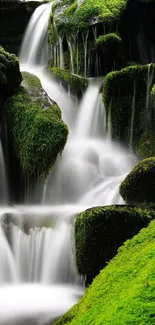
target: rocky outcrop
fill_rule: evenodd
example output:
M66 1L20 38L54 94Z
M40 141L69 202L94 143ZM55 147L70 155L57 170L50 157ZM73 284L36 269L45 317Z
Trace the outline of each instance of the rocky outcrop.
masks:
M25 2L27 1L20 1L12 0L4 1L6 0L1 0L0 3L0 45L4 47L5 49L6 50L12 53L18 54L23 36L25 30L28 22L33 12L40 4L39 2L35 1Z

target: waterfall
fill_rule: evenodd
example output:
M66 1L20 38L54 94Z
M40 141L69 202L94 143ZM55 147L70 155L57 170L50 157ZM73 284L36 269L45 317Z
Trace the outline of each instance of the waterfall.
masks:
M71 38L67 38L68 47L70 55L70 65L71 73L74 73L74 67L73 52L73 41L72 43Z
M84 75L86 78L87 74L87 54L88 40L89 30L88 30L84 33L86 34L81 35L83 36L84 52Z
M131 120L130 133L130 139L129 143L131 151L132 151L133 147L133 138L134 126L135 110L135 106L136 90L136 83L134 86L134 90L132 102L131 116Z
M48 23L48 19L50 14L51 8L51 4L48 3L38 7L33 14L25 34L24 41L22 45L20 53L20 57L22 58L22 65L38 65L44 67L45 67L47 63L49 58L48 51L48 41L47 43L48 35L47 31ZM32 43L28 42L31 38Z
M0 141L0 178L1 182L0 189L0 203L4 205L8 203L8 198L9 200L8 194L7 183L7 179L5 165L3 150L1 140Z
M97 51L95 54L95 75L98 76L99 74L99 68L101 68L100 65L100 56L99 58ZM97 35L97 26L94 26L92 29L95 43L96 43Z
M1 262L0 275L1 288L0 305L4 307L0 309L0 324L7 325L19 324L42 325L54 321L76 302L83 293L83 289L80 278L77 272L75 261L74 229L75 215L89 207L94 206L122 203L118 189L120 183L135 163L135 157L128 153L119 146L111 142L110 138L106 134L105 126L106 117L103 103L101 90L104 78L90 79L88 88L80 104L76 108L76 103L60 85L53 79L52 75L45 67L48 63L47 26L52 4L48 3L37 8L31 18L22 46L20 55L21 69L36 74L40 79L43 87L47 93L61 108L63 120L68 124L70 132L69 138L61 157L58 158L42 189L42 197L39 205L26 205L0 209L0 258ZM84 37L85 68L85 75L87 72L87 44L88 32ZM69 41L72 71L73 71L73 44ZM57 48L55 48L55 62L58 56ZM63 60L59 58L59 63L63 65Z
M37 325L42 325L53 321L63 313L76 302L83 292L82 286L79 286L80 279L76 269L75 262L74 242L72 238L74 237L74 221L73 217L78 211L72 207L67 209L58 207L46 206L17 206L9 209L8 207L0 208L0 257L1 261L0 276L1 295L0 304L4 306L0 311L0 323L5 325L16 324L24 325L30 319L30 324ZM7 314L10 309L11 315Z
M146 87L147 85L146 92L146 97L145 110L146 126L146 130L148 133L151 127L151 119L150 102L150 92L152 84L154 73L154 69L153 67L151 72L150 70L151 66L149 63L148 68L147 76L147 80Z

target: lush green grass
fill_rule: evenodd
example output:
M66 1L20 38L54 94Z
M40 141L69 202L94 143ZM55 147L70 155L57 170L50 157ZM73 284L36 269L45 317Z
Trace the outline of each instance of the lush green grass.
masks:
M120 193L126 203L131 204L142 204L155 203L155 157L145 159L136 165L127 176L120 186Z
M12 97L7 100L5 107L8 124L9 138L12 145L12 149L19 160L24 173L27 175L35 177L42 175L47 175L47 174L57 158L58 153L61 153L65 145L68 133L68 129L61 119L61 113L59 107L54 103L52 107L42 89L39 81L36 77L26 74L24 83L26 88L20 88L18 92Z
M83 212L77 216L76 220L75 229L76 251L76 256L77 266L80 274L85 276L90 275L88 276L92 278L99 273L100 270L105 266L107 262L115 256L118 248L122 245L124 241L132 237L140 231L143 227L147 226L150 221L154 216L153 211L149 211L145 209L141 209L136 207L120 206L107 206L105 207L97 207L91 208Z
M152 221L148 228L144 229L132 239L127 241L123 247L119 249L119 253L96 278L91 286L87 290L84 296L77 305L76 305L58 321L57 320L56 325L130 325L155 325L155 241L155 221Z

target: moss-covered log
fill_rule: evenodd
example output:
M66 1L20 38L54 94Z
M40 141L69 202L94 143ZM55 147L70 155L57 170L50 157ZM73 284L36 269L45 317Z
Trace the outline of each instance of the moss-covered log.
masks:
M136 165L127 176L120 186L120 193L126 203L131 204L138 204L136 205L145 204L151 204L151 203L155 204L155 157L145 159Z
M7 100L5 107L8 124L9 134L9 138L12 145L12 149L19 161L23 171L25 174L35 178L41 175L47 175L47 174L57 158L58 153L61 153L65 145L68 133L68 129L61 119L61 112L58 106L54 102L53 107L41 88L40 82L36 77L25 74L25 88L20 88L18 92L12 97Z
M75 229L76 249L76 254L77 266L80 274L92 278L98 274L99 272L113 256L115 256L119 247L123 244L123 242L139 232L141 228L147 225L153 213L146 210L139 209L135 207L119 206L109 206L105 207L97 207L89 209L77 216L76 221Z
M136 236L132 239L127 241L124 246L120 248L118 254L96 278L91 286L86 291L83 298L74 306L59 320L54 325L97 325L127 325L129 324L154 325L155 318L154 311L155 305L154 301L155 281L154 271L155 259L155 221L152 221L148 228L144 229Z

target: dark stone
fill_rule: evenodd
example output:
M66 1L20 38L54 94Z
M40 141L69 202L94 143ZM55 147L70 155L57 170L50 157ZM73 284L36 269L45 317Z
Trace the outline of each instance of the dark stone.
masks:
M39 2L33 1L27 2L8 0L10 1L1 0L0 3L0 45L4 47L4 49L12 53L18 54L21 44L22 38L29 20L31 16L34 11L40 4Z

